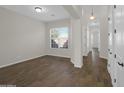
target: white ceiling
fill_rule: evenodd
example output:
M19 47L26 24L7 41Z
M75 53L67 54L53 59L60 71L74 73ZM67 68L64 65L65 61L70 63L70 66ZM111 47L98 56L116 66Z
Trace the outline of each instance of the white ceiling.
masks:
M59 20L65 19L69 19L72 15L67 12L67 10L63 7L65 6L59 5L2 5L4 6L0 6L1 7L5 8L9 10L14 11L18 13L26 16L31 17L38 20L46 22L54 21ZM100 16L105 15L107 10L107 6L105 5L80 5L81 8L82 6L83 11L83 15L84 21L85 19L87 23L89 21L89 17L91 16L92 7L93 8L94 14L94 15L98 20ZM38 6L43 7L44 7L48 9L48 12L46 13L37 13L34 8ZM55 15L56 16L51 16L51 15ZM70 9L69 11L71 11Z
M102 16L106 16L108 12L108 6L106 5L83 5L79 7L82 7L82 13L83 11L82 16L83 21L84 20L86 27L87 25L88 23L91 27L92 22L95 21L93 22L98 23L102 17ZM96 19L92 21L92 20L89 19L91 15L92 9L93 7L93 13Z
M64 6L58 5L3 5L5 6L0 6L2 7L12 11L14 11L18 13L26 16L31 17L38 20L46 22L59 20L63 19L67 19L71 17L70 16L68 12L62 7ZM48 9L48 12L46 13L37 13L34 8L38 6L43 7L44 7ZM55 15L56 16L51 16L51 15Z
M88 17L92 16L91 15L92 10L93 8L93 13L95 17L99 17L106 14L107 12L107 7L109 6L105 5L83 5L81 6L83 10L83 14Z

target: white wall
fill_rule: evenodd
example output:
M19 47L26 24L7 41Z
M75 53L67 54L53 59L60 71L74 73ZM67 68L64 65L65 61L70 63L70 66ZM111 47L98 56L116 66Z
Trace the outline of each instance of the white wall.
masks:
M80 16L81 21L82 31L82 56L87 56L87 21L86 14L85 16L83 12L81 18ZM82 11L83 11L83 10L82 9Z
M87 29L87 35L86 33L87 37L87 55L90 51L90 44L91 46L90 42L91 38L90 40L90 30L88 26Z
M44 54L44 49L45 41L44 43L45 35L45 25L42 23L21 15L19 15L14 12L9 11L2 8L0 8L0 67L11 64L24 61L30 59L45 55Z
M71 54L72 54L71 58L71 62L73 63L75 67L80 68L83 66L83 60L82 53L83 55L82 48L83 48L82 45L82 33L81 20L79 19L72 19L71 22L72 38L73 36L72 41L73 41L72 44L72 50Z
M107 59L108 57L108 19L107 15L103 15L102 17L101 15L100 22L100 57L103 58Z
M66 57L70 58L71 56L71 45L70 47L71 43L71 35L70 24L70 20L59 20L61 21L56 21L47 23L46 37L46 46L45 53L46 55L50 55L57 56ZM69 48L67 49L54 48L50 48L50 28L61 27L65 27L65 26L69 27Z
M82 48L83 56L87 56L87 28L85 26L82 31L82 42L83 40L82 44Z

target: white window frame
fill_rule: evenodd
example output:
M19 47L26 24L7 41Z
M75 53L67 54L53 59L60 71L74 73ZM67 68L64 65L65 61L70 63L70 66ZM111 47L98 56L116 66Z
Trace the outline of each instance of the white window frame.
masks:
M70 45L69 47L69 40L70 42L69 38L70 34L69 27L67 26L62 26L60 27L53 27L49 29L49 35L50 41L49 39L50 43L50 49L69 49ZM56 28L68 28L68 48L59 48L61 47L56 48L52 47L51 44L51 29L55 29Z

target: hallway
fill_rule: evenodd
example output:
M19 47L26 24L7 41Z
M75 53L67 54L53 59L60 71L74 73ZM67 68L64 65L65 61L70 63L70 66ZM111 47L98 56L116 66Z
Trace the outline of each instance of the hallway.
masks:
M102 59L99 58L99 54L97 49L93 49L88 55L88 57L84 57L84 65L81 69L75 68L74 69L73 65L68 58L64 58L52 56L43 56L45 57L35 59L21 63L13 65L8 67L2 68L0 70L0 84L7 84L19 86L26 86L40 87L38 86L51 87L72 87L76 86L77 87L104 87L112 86L110 77L107 70L107 64L106 60Z
M88 54L88 57L85 58L84 61L84 68L86 73L87 71L87 76L88 76L93 79L92 80L91 82L86 82L89 83L89 85L95 86L93 85L98 86L112 86L111 83L111 79L108 73L107 68L107 60L99 58L99 53L97 48L93 48L92 50L93 51ZM86 79L87 81L87 78Z

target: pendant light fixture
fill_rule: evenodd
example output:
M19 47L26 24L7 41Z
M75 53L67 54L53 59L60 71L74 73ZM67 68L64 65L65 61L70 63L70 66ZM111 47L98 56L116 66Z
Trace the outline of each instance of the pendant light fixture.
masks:
M93 14L93 9L92 7L91 17L90 15L90 20L94 20L95 18Z

